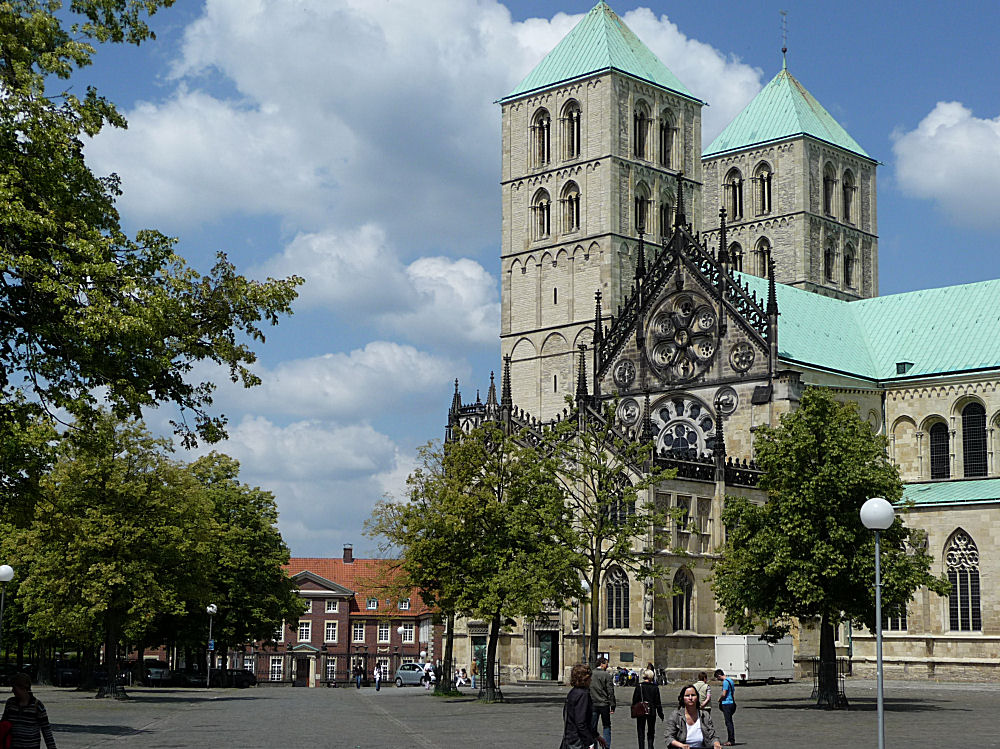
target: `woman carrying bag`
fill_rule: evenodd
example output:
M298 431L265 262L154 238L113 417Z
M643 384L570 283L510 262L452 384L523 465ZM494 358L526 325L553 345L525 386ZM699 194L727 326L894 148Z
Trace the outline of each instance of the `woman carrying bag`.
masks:
M636 720L637 729L638 749L648 749L644 745L643 738L645 732L649 749L654 749L655 724L657 715L662 719L664 718L658 687L655 683L653 670L647 669L642 673L642 681L635 687L632 698L631 714Z

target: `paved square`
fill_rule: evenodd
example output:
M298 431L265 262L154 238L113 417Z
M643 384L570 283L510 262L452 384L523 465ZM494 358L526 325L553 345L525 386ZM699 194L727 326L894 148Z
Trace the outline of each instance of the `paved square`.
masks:
M331 689L258 688L243 690L132 689L130 702L100 701L80 692L42 687L35 692L46 703L60 749L106 748L191 749L300 747L350 749L417 748L424 749L510 749L554 749L559 746L565 688L507 687L505 704L480 705L472 695L451 699L436 698L419 688ZM846 688L853 707L850 711L828 711L812 707L810 682L786 685L737 687L737 744L748 747L807 747L821 749L877 746L874 682L854 679ZM889 749L940 744L940 737L949 736L948 745L973 743L981 747L1000 747L1000 726L995 715L1000 689L992 684L938 684L923 682L891 682L886 685L886 744ZM631 688L618 688L619 709L613 721L613 746L617 749L637 747L634 723L628 716ZM680 683L661 686L663 705L675 705ZM656 746L665 747L662 730L658 730Z

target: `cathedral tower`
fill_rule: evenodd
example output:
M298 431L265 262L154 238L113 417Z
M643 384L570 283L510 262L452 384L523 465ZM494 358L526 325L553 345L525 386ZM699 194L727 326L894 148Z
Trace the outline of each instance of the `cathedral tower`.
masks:
M602 291L602 308L612 317L633 283L640 231L652 242L670 233L676 204L677 174L683 171L686 206L701 205L701 101L695 98L604 2L599 2L501 103L502 109L502 353L511 356L511 383L514 401L540 418L549 419L565 407L565 397L575 392L574 352L592 342L596 291Z
M731 257L739 269L765 277L768 258L774 258L776 281L847 301L878 295L878 266L876 204L876 163L784 66L768 84L703 152L705 216L714 216L725 206L729 226L728 239ZM713 231L710 242L718 237Z

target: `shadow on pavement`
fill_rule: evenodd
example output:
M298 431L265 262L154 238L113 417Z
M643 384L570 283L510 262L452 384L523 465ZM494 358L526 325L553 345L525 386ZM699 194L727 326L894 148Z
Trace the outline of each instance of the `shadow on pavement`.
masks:
M135 729L127 726L107 725L87 725L56 723L52 723L54 733L96 734L112 736L124 736L139 735L147 732L141 729Z
M956 707L952 705L944 705L923 700L886 700L884 704L885 712L903 713L914 712L959 711L971 711L971 708ZM743 710L832 710L826 707L818 706L813 702L772 700L769 704L740 705ZM877 710L877 702L871 698L858 698L852 699L848 697L851 706L844 712L873 712Z

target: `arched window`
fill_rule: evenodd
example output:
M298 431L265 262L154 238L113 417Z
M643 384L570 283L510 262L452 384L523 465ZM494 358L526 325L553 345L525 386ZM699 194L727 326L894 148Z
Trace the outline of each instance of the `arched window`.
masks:
M571 232L579 230L580 226L580 192L576 183L571 181L567 183L563 189L560 201L562 205L562 232Z
M852 172L848 170L844 172L842 188L842 212L843 220L848 223L854 223L853 211L854 197L856 189L855 180Z
M949 431L947 424L943 422L937 422L929 429L930 445L930 465L931 479L950 479L950 464Z
M852 246L848 245L845 249L843 261L843 278L844 286L852 289L855 285L854 273L855 271L855 254Z
M949 626L952 631L982 631L981 618L979 564L978 549L969 535L964 530L958 530L953 537L946 553L947 575L952 588L949 597Z
M835 254L832 242L827 244L824 254L824 276L827 281L834 281Z
M660 236L669 236L672 225L673 209L669 195L663 195L660 200L659 209L659 220Z
M607 573L606 582L607 614L607 627L613 629L627 629L629 625L629 583L627 577L620 568L614 567Z
M649 190L643 182L636 184L635 193L634 220L636 233L642 232L647 233L650 200L650 195Z
M985 409L980 403L972 402L965 406L962 411L962 430L964 477L983 477L987 475L987 450L986 417Z
M668 110L663 110L660 117L659 130L659 162L661 166L668 168L672 168L673 164L673 158L674 138L675 128L672 113Z
M768 265L771 255L771 246L769 241L766 237L759 240L755 253L755 264L756 266L755 273L761 277L767 277L768 273Z
M772 208L771 203L772 189L771 191L772 175L770 166L765 163L761 163L755 170L754 180L755 194L756 192L755 209L756 215L762 215L770 213Z
M546 238L550 235L550 197L547 190L541 189L535 195L533 199L531 208L534 238L535 240Z
M561 119L562 125L563 154L565 159L572 159L578 157L581 152L581 126L582 112L578 102L571 100L564 106Z
M673 630L692 630L692 621L691 614L693 591L693 583L690 574L687 570L681 569L675 575L673 583L672 611L673 617Z
M729 217L734 220L740 219L743 215L743 180L742 175L739 170L733 169L727 174L724 186L724 190L726 206Z
M824 167L823 184L823 210L825 214L832 216L834 212L834 192L837 181L834 169L832 164L828 162Z
M649 160L649 131L651 126L651 122L648 108L644 101L638 101L636 105L634 113L633 152L636 159Z
M549 113L546 109L539 109L532 118L531 127L532 155L533 165L537 167L546 165L550 162L551 146L551 119Z
M743 268L742 264L743 256L742 246L738 242L733 242L729 247L729 252L731 264L734 270L742 272Z

